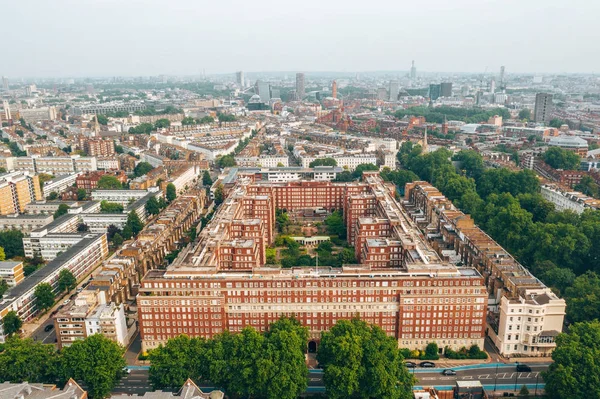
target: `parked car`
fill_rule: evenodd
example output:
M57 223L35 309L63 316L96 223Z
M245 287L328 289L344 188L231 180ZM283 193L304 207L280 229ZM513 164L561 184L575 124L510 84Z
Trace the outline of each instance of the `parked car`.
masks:
M427 361L425 361L420 363L419 362L419 366L425 368L435 368L435 363Z
M50 324L48 325L44 328L45 333L46 332L47 332L51 331L54 327L54 325L52 324Z
M455 376L457 374L456 371L455 371L451 369L446 369L442 371L442 374L446 376Z
M531 367L525 364L518 364L516 367L516 371L519 372L530 372L532 371Z
M409 362L405 362L405 366L408 368L416 368L417 366L418 365L414 362L407 361Z
M129 374L131 373L131 370L127 367L125 367L122 369L124 373Z
M70 303L72 301L69 299L65 299L67 300L63 301L63 305L66 305Z

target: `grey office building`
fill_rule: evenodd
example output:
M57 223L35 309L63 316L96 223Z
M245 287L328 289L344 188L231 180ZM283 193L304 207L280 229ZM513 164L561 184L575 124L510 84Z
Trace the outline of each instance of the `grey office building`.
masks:
M299 101L305 97L305 77L304 73L297 73L296 76L296 94Z
M534 122L549 122L551 118L551 115L553 107L552 100L554 95L547 93L537 93L536 96L535 106L534 113Z
M443 97L452 97L452 83L450 82L445 82L440 84L440 96Z

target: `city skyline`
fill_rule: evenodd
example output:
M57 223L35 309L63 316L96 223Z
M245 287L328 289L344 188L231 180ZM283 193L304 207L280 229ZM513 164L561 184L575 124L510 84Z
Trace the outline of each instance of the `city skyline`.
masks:
M11 47L20 51L20 56L4 61L1 74L11 77L36 76L74 77L89 76L190 75L228 71L290 70L297 71L337 70L343 71L410 70L411 60L415 60L418 71L446 70L450 72L482 73L507 64L509 73L593 73L598 63L596 56L580 57L583 44L600 40L600 33L593 29L593 18L600 10L600 5L581 1L570 2L568 6L559 1L542 2L538 0L518 4L519 9L494 2L481 3L471 0L463 0L449 4L436 0L428 8L415 4L390 4L386 2L363 4L349 4L338 1L323 3L310 2L291 8L269 0L259 4L231 1L202 6L186 0L181 0L168 7L157 1L138 2L90 1L83 3L62 0L51 5L38 1L7 4L3 10L5 16L0 31L4 37L12 37ZM578 26L577 42L563 34L564 30L548 28L563 25L566 20Z

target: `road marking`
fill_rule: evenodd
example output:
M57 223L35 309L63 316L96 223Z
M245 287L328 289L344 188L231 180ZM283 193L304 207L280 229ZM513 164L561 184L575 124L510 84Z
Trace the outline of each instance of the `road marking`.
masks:
M489 374L484 374L486 375L480 375L479 374L478 379L482 380L480 379L489 379L491 378Z
M468 380L473 379L473 376L466 376L461 378L466 379Z
M313 382L319 381L322 379L318 378L310 378L310 381Z

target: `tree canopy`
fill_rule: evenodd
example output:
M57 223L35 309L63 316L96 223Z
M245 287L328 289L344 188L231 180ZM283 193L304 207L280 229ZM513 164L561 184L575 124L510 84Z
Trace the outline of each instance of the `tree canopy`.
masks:
M38 308L42 312L52 307L54 303L55 296L52 289L51 285L47 283L39 283L35 288L34 293L36 304Z
M150 163L146 162L139 162L135 167L133 172L135 177L140 177L145 175L149 172L154 168Z
M119 344L100 334L95 334L83 340L73 342L71 346L63 348L60 358L60 377L64 381L70 378L83 382L87 388L88 393L91 399L100 399L106 397L113 389L123 374L123 369L126 365L125 361L123 357L125 350Z
M580 157L572 151L566 150L559 147L551 147L547 150L546 150L543 156L545 162L552 167L556 169L571 170L575 170L579 169L580 165Z
M204 186L211 186L213 183L212 179L208 170L206 170L203 172L202 183Z
M143 229L144 225L140 219L136 211L134 210L133 210L129 212L125 227L130 229L133 236L135 236Z
M20 231L15 229L6 230L0 231L0 247L4 248L5 258L7 259L11 259L17 256L25 256L24 252L23 241L24 234Z
M103 213L123 213L124 207L120 203L116 203L110 202L106 200L102 200L100 206L100 212Z
M49 345L35 342L31 339L21 339L17 337L10 337L3 345L3 349L0 353L0 375L3 381L9 381L15 383L19 383L25 381L32 383L55 383L57 369L59 365L56 351L53 345Z
M109 175L102 175L98 181L97 186L98 189L114 190L118 189L122 189L122 184L117 177Z
M18 334L22 326L23 322L15 311L9 311L2 320L4 334L10 336L16 333Z
M58 285L59 291L70 291L76 287L77 281L75 277L72 272L67 269L63 269L59 272Z
M236 163L235 159L233 155L224 155L217 160L217 163L218 167L223 168L232 167L236 165Z
M169 203L176 199L177 195L176 187L175 186L173 183L169 183L166 187L166 198Z
M58 207L58 208L53 215L54 219L56 219L63 215L67 214L69 209L69 206L65 204L60 204Z
M310 162L309 167L314 168L312 167L319 166L337 166L337 161L334 159L329 157L327 158L323 158L315 159L314 161Z
M333 399L342 398L397 398L407 399L412 397L413 378L404 365L404 360L398 348L397 340L392 337L387 336L383 330L377 326L372 326L358 319L350 320L340 320L328 331L322 333L321 343L318 349L317 358L324 368L324 374L323 378L328 397Z
M552 354L553 363L549 366L547 371L542 374L546 383L545 390L548 399L577 398L600 398L600 383L598 379L600 375L600 322L596 320L591 322L577 323L571 326L568 333L562 333L556 339L556 347Z

